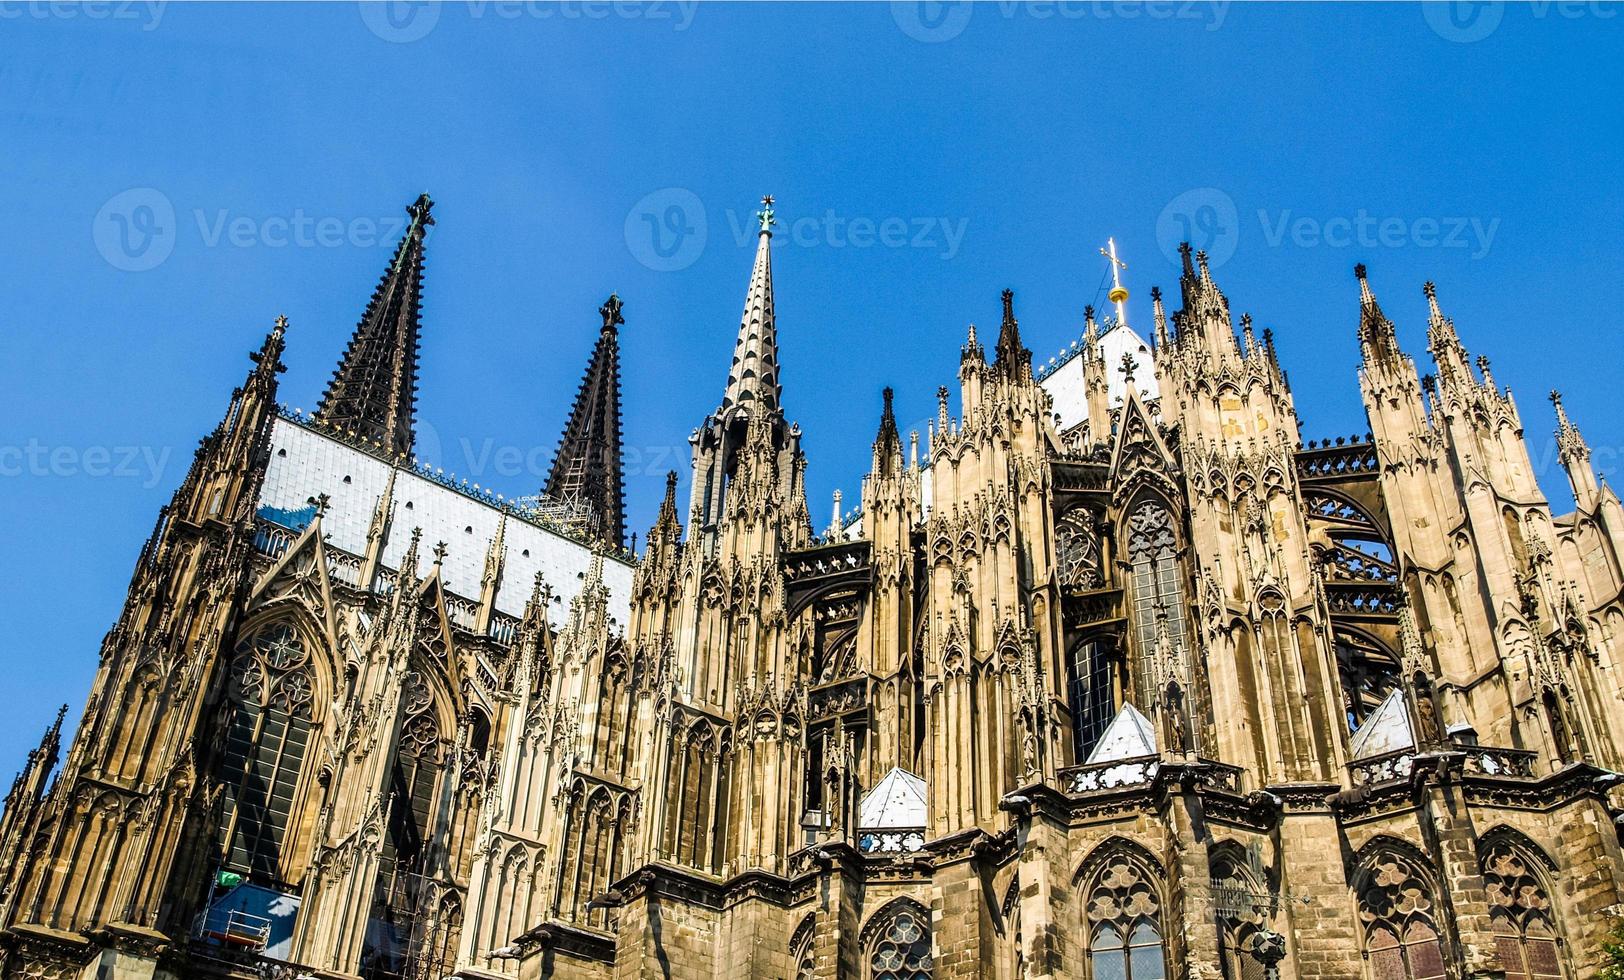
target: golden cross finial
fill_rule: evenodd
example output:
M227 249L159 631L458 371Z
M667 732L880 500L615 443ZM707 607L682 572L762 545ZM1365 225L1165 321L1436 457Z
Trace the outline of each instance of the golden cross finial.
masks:
M1126 324L1125 302L1129 295L1128 291L1122 284L1119 272L1127 270L1127 263L1119 259L1113 237L1108 239L1108 248L1100 248L1100 254L1108 259L1113 285L1107 297L1116 305L1118 324Z

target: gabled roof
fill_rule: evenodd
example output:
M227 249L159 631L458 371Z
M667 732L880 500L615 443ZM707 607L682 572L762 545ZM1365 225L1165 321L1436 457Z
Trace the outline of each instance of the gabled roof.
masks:
M1414 739L1410 724L1406 700L1401 689L1395 689L1355 732L1350 745L1351 757L1357 760L1414 747Z
M919 777L898 767L890 770L859 802L859 829L909 828L926 826L926 783Z
M1130 703L1125 702L1086 759L1086 764L1143 757L1157 753L1154 729L1150 721Z

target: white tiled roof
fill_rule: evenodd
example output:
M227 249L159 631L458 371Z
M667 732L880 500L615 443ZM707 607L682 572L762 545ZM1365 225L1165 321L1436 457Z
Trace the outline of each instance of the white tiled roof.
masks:
M1350 751L1352 759L1363 759L1415 746L1406 703L1402 689L1395 689L1361 725L1355 732L1350 742Z
M866 830L892 828L918 828L926 825L926 785L923 779L898 767L891 770L859 801L859 829Z
M1135 383L1143 400L1153 402L1159 395L1149 344L1128 325L1111 325L1100 335L1099 342L1107 369L1107 386L1112 407L1121 407L1125 398L1126 384L1121 368L1124 355L1131 354L1136 362ZM1065 430L1085 420L1088 414L1083 359L1080 355L1082 344L1080 340L1053 359L1055 366L1037 365L1040 383L1053 400L1053 411L1060 416L1059 429Z
M1157 754L1154 730L1149 720L1130 703L1125 702L1087 758L1086 764L1136 758Z
M273 433L271 462L258 504L291 512L306 508L310 499L324 492L329 498L322 527L331 546L358 555L365 554L367 533L379 497L384 493L392 467L388 462L288 420L277 419ZM485 559L503 514L500 509L406 469L396 471L394 518L383 550L382 565L394 569L406 551L413 527L421 527L420 571L428 572L435 543L444 541L448 550L441 571L448 591L478 601ZM506 558L496 599L497 611L521 617L538 570L559 599L550 610L551 622L560 626L592 563L593 553L587 545L510 515L504 537ZM623 630L627 619L632 566L620 559L605 558L603 574L609 593L609 611Z

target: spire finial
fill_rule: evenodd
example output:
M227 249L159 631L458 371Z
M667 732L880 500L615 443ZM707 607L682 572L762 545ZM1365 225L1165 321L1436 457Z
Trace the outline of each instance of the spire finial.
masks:
M623 325L625 321L622 315L623 303L616 293L612 293L606 301L598 310L603 319L603 330L612 330L619 325Z
M1131 353L1124 353L1121 363L1121 369L1126 383L1130 385L1133 383L1137 362Z
M1120 272L1127 270L1127 263L1119 258L1113 237L1108 237L1108 247L1100 249L1100 254L1107 258L1113 285L1107 297L1115 304L1118 324L1126 324L1125 303L1130 293L1121 283Z
M1444 319L1437 297L1437 292L1435 283L1429 280L1423 285L1423 291L1428 301L1429 309L1429 316L1432 321L1438 322Z
M760 224L759 234L771 235L771 228L776 223L774 215L774 197L770 194L766 194L761 200L762 208L757 214Z

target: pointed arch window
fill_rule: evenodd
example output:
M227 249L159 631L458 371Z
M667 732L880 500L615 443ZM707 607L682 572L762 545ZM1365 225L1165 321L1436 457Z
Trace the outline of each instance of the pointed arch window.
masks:
M1097 873L1088 889L1085 908L1089 932L1090 980L1166 980L1165 950L1159 927L1160 897L1150 877L1141 866L1124 855L1114 855Z
M1400 666L1396 657L1375 642L1361 635L1338 629L1333 637L1344 703L1344 713L1350 731L1357 729L1400 684Z
M224 805L219 835L224 867L266 882L280 882L281 857L300 776L311 739L313 719L313 682L309 653L296 630L284 621L263 626L238 643L231 666L229 696L233 704L220 766Z
M1096 636L1082 639L1072 648L1072 694L1071 701L1075 758L1080 762L1087 757L1114 716L1117 667L1117 657L1112 637Z
M1182 651L1185 645L1185 603L1178 557L1178 540L1172 514L1162 502L1151 500L1140 504L1128 517L1127 553L1132 570L1134 623L1139 657L1148 656L1155 650L1160 618L1165 616L1167 632L1175 650Z
M1085 507L1074 507L1063 515L1056 524L1056 542L1057 576L1062 589L1091 590L1100 588L1104 585L1099 538L1094 529L1092 512Z
M1358 901L1360 918L1365 928L1365 952L1373 980L1441 980L1447 976L1441 944L1434 915L1433 888L1413 858L1394 851L1381 851L1366 861L1362 871Z
M795 980L813 980L816 973L816 958L814 952L814 919L809 915L797 930L791 941L790 951L795 970Z
M1505 841L1494 841L1486 846L1480 857L1495 943L1507 980L1560 980L1564 977L1550 900L1541 880L1524 854Z
M875 936L869 957L871 980L929 980L934 976L929 921L920 910L908 907L896 911Z

